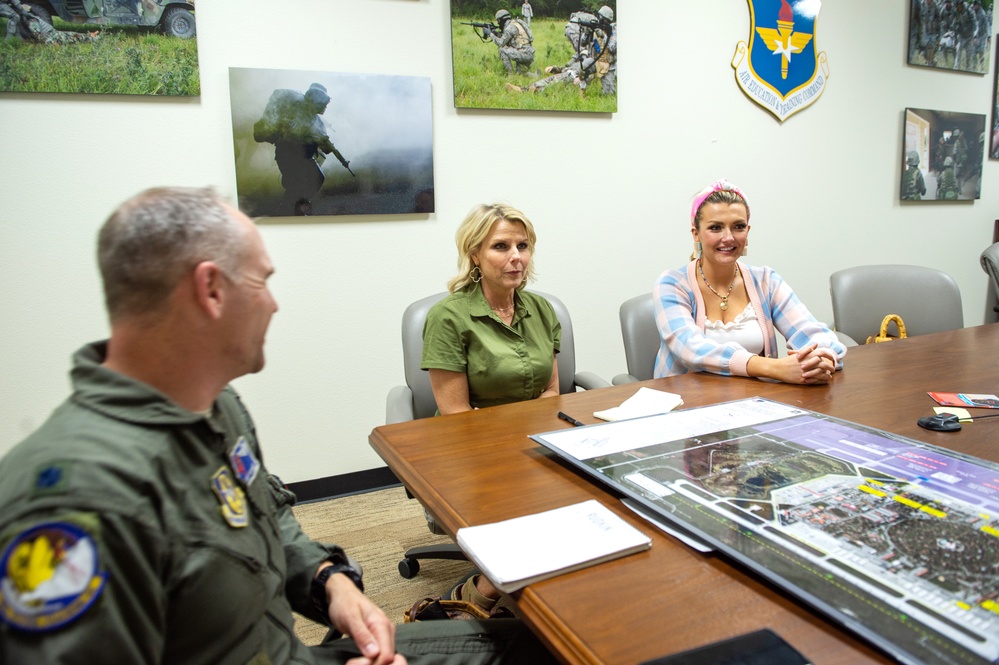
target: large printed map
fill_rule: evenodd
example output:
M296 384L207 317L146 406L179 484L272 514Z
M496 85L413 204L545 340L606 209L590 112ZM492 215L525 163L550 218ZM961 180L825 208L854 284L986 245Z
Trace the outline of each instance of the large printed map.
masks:
M660 517L746 564L880 646L903 662L942 664L999 663L999 466L870 428L763 399L750 399L651 417L542 434L532 437L588 473L620 490Z

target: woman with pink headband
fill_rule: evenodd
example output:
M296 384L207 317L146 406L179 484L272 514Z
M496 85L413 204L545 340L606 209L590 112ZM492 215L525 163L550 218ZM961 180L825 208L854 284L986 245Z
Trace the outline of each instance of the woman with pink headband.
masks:
M698 193L691 208L691 229L696 253L684 268L665 271L658 280L653 293L656 318L662 341L654 372L655 378L700 371L726 375L759 377L795 384L825 384L840 367L846 348L828 326L816 320L786 282L771 268L745 265L738 260L747 253L750 211L744 192L723 178ZM779 358L775 333L778 329L787 341L787 355Z

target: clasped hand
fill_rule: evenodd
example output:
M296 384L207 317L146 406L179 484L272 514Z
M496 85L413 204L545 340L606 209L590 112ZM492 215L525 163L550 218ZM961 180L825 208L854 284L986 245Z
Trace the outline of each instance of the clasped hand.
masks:
M831 349L824 348L819 349L817 344L813 344L788 354L788 359L798 366L801 373L797 381L792 378L786 381L790 383L813 384L824 384L829 382L836 370L837 362ZM791 377L794 373L792 368Z

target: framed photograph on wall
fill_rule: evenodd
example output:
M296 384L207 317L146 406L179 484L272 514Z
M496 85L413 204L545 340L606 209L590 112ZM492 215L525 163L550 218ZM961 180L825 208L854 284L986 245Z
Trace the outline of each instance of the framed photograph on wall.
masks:
M994 80L992 106L992 126L990 134L990 141L989 156L993 159L999 159L999 50L997 50L996 58L997 64L994 75Z
M985 144L985 115L914 108L906 108L904 118L902 168L899 198L910 201L979 199L981 192L981 181Z
M981 74L987 73L991 55L992 15L994 0L909 0L910 6L908 60L909 65L922 66Z
M431 93L430 78L420 77L291 70L229 68L230 92L238 208L250 217L427 213L435 211Z
M517 0L506 5L485 4L480 0L451 0L451 34L455 108L472 108L613 113L617 111L617 75L616 0L607 0L588 9L575 2L564 5L536 0Z
M1 0L0 5L0 33L7 36L0 51L0 92L88 93L126 95L200 96L200 87L195 0L79 0L27 1Z

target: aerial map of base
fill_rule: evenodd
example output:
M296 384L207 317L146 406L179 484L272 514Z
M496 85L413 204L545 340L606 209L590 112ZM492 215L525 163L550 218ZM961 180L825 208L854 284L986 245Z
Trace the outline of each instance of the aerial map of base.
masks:
M748 566L808 604L874 643L899 662L932 665L979 665L999 663L999 465L872 428L758 397L642 418L543 433L530 437L572 464L634 500L647 513Z

